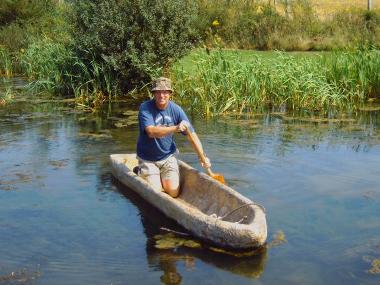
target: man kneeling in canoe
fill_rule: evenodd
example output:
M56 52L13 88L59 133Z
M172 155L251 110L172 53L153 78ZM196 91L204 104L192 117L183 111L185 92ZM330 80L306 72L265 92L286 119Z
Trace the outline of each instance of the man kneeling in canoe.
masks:
M160 77L154 82L152 90L154 98L144 102L140 106L138 118L139 122L139 135L137 145L137 156L139 163L139 175L143 177L152 185L154 189L161 191L161 189L173 197L179 196L179 169L177 160L174 155L178 151L173 136L177 132L186 135L187 130L192 132L194 143L198 149L203 149L200 141L182 108L169 99L173 92L170 79L164 77ZM206 157L200 164L205 168L210 168L211 164L209 159Z

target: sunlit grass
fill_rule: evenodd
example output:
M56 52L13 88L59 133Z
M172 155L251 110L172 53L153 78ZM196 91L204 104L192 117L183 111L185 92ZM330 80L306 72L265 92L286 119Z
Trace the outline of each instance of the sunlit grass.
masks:
M333 0L335 1L327 0L310 0L312 6L319 15L327 15L342 11L349 9L366 9L368 1L366 0ZM380 9L380 2L375 0L373 0L372 3L372 8L375 9Z
M13 75L13 68L12 57L10 53L4 48L0 46L0 76L4 76L9 77Z
M332 14L352 9L367 9L368 5L368 0L308 0L308 2L312 8L315 13L320 16L332 15ZM285 1L278 0L276 1L271 1L272 5L276 4L276 10L280 12L284 14L285 4L287 2L289 6L296 4L297 0L290 1L292 0ZM372 9L380 9L380 1L372 0ZM264 4L267 4L269 2L264 0L265 1L260 1ZM297 1L301 3L302 1Z
M358 102L362 102L370 96L377 96L380 92L380 50L369 50L350 52L312 54L272 52L273 53L244 52L242 56L240 52L217 50L209 54L199 51L186 59L172 70L176 85L177 100L193 109L208 115L218 114L232 111L240 113L250 109L257 109L263 106L285 106L293 108L320 109L333 108L345 108Z

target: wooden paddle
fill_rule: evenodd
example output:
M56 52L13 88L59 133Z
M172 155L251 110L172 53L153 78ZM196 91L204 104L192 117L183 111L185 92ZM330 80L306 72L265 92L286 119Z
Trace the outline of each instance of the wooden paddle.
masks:
M204 156L203 152L195 142L195 140L194 136L191 132L189 128L187 127L186 133L189 140L196 151L201 161L204 163L206 159L205 154ZM226 184L224 177L224 176L218 173L213 173L211 169L212 168L206 168L206 170L209 176L210 176L216 180L224 184Z

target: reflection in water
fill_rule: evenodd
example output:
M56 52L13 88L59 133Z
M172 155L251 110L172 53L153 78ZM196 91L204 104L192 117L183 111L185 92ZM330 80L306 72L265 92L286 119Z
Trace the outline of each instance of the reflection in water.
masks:
M27 275L37 278L37 284L140 284L142 274L146 284L192 284L208 282L214 284L340 284L378 284L378 267L380 255L380 193L379 189L380 133L380 105L345 114L313 114L285 112L220 117L207 120L195 116L192 120L218 172L225 174L230 185L244 195L263 204L267 210L269 236L273 237L268 246L247 257L238 258L201 243L201 249L182 246L164 250L155 248L158 234L166 234L161 227L187 232L128 189L112 181L109 172L109 153L134 152L138 130L132 119L138 106L123 102L110 104L98 112L88 113L77 109L73 102L42 101L23 96L0 108L0 266L0 284L16 284ZM181 151L180 158L199 168L196 156L184 137L178 136L177 143ZM121 121L121 129L114 125ZM2 283L1 278L11 280Z
M156 239L155 238L158 234L167 233L161 229L166 228L181 233L187 233L186 229L177 224L174 220L168 218L157 209L145 201L132 190L123 185L113 177L112 182L123 195L134 205L139 209L141 216L141 220L147 239L147 243L146 248L148 263L151 267L163 271L163 275L161 277L161 281L165 284L180 284L183 279L177 269L179 263L183 263L186 269L190 271L196 267L196 260L198 259L204 262L235 274L251 278L258 278L263 273L265 264L267 259L267 253L266 246L249 253L249 257L237 257L230 252L220 253L224 250L213 249L210 245L203 243L201 248L178 247L171 249L157 249L155 246Z

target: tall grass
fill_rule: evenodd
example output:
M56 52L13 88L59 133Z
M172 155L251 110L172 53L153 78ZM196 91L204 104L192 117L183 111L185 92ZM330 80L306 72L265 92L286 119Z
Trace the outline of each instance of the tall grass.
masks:
M47 92L62 95L74 95L81 104L90 105L98 105L107 98L117 94L119 90L118 82L109 68L93 60L89 62L85 62L79 58L73 50L60 43L54 42L48 39L44 39L33 42L22 56L21 63L24 71L31 81L29 87L32 92Z
M327 55L321 55L297 57L283 53L271 58L263 58L256 55L249 60L242 60L238 53L227 53L220 50L209 53L199 53L196 63L196 68L189 72L177 65L172 71L176 85L178 100L195 110L211 115L231 111L242 112L248 109L256 109L262 106L279 106L284 105L294 108L323 109L332 107L343 108L362 100L371 95L379 94L380 75L380 56L379 51L364 50L350 53L335 53Z
M13 60L10 52L6 49L0 46L0 76L4 76L9 77L13 75Z
M355 48L366 42L380 47L380 10L367 11L364 6L353 9L337 9L329 10L328 4L318 5L317 0L280 0L276 1L256 0L237 0L233 1L227 0L216 1L212 0L199 0L200 10L196 24L200 34L203 35L203 41L206 46L213 47L219 46L227 48L270 50L274 49L291 51L320 50L330 50L346 48ZM320 14L324 8L327 13ZM345 2L346 8L351 6Z
M326 77L329 82L335 84L340 90L351 95L351 100L362 100L371 97L380 96L380 50L373 49L373 50L364 49L362 50L347 52L335 52L329 55L326 55L323 59L323 64L328 67L326 70Z

